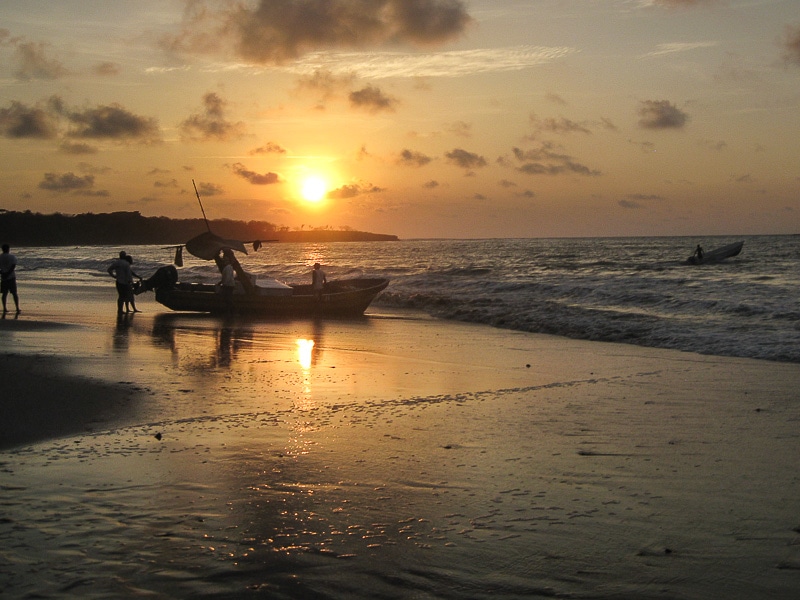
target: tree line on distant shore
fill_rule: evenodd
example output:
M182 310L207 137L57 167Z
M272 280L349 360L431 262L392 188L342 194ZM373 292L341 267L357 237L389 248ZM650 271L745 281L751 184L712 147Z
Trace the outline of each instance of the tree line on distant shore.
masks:
M209 229L203 219L174 219L166 217L144 217L139 212L87 213L75 215L33 213L29 211L19 212L0 209L0 241L15 246L128 245L144 245L155 244L172 245L183 244L189 239ZM398 239L395 235L369 233L347 229L320 228L293 230L263 221L239 221L223 219L209 221L212 232L222 237L248 241L312 242L355 241L394 241Z

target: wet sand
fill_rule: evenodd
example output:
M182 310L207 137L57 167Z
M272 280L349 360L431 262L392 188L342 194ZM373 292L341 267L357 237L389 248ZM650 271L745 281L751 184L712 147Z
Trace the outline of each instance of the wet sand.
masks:
M0 432L0 486L2 490L0 588L7 597L407 598L795 598L800 585L800 481L795 465L800 454L799 366L578 341L433 320L419 315L370 310L366 319L330 322L229 320L167 313L151 300L138 300L144 312L116 321L112 289L69 290L81 300L63 303L62 290L47 288L19 319L0 321L0 376L4 382Z

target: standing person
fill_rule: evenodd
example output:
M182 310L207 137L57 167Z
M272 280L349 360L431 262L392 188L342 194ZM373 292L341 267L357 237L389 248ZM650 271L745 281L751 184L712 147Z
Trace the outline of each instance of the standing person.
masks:
M15 305L17 314L20 313L15 271L17 263L16 256L10 253L10 248L8 244L2 244L2 254L0 254L0 286L2 297L3 315L7 314L7 295L11 292Z
M319 301L322 299L323 290L327 282L326 275L321 269L320 263L315 263L312 272L312 287L315 298Z
M117 301L118 315L124 314L123 307L126 301L128 301L132 286L133 276L131 265L126 259L127 255L125 251L120 251L119 256L109 267L107 271L111 276L115 278L118 297Z
M132 256L126 254L125 259L131 266L131 277L129 284L128 297L125 302L125 312L130 312L131 306L133 312L142 312L137 309L135 302L134 285L133 279L134 277L138 278L141 283L142 278L134 271L132 269L133 260Z
M695 258L696 256L697 262L703 262L704 252L700 244L698 244L695 250L694 254Z

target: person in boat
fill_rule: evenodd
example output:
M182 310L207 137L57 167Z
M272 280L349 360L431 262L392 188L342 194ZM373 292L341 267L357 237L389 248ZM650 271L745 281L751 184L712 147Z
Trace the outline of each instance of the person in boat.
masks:
M230 248L223 248L214 259L217 266L221 273L225 269L226 265L230 265L236 277L244 289L245 293L250 294L256 293L256 289L250 275L245 272L234 253Z
M698 244L693 255L698 263L703 261L704 252L701 246Z
M130 263L126 260L127 254L124 250L119 252L119 258L112 262L112 264L108 267L107 272L115 279L118 296L117 301L118 315L124 314L123 310L125 303L129 301L129 297L132 295L133 277L133 272Z
M321 266L318 262L314 264L312 275L312 287L314 295L317 300L321 300L324 288L327 283L327 280L325 272L321 270Z

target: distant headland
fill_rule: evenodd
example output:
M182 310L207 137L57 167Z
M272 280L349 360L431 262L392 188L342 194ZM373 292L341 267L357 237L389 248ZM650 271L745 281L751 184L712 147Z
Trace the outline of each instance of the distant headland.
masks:
M205 221L201 219L175 219L164 217L144 217L139 212L87 213L75 215L33 213L29 211L19 212L0 209L0 241L15 246L130 245L149 245L153 244L172 245L183 244L189 239L207 230ZM246 241L311 242L368 241L398 241L398 236L357 231L346 228L337 229L325 228L304 228L292 230L263 221L239 221L223 219L209 221L210 229L218 236Z

